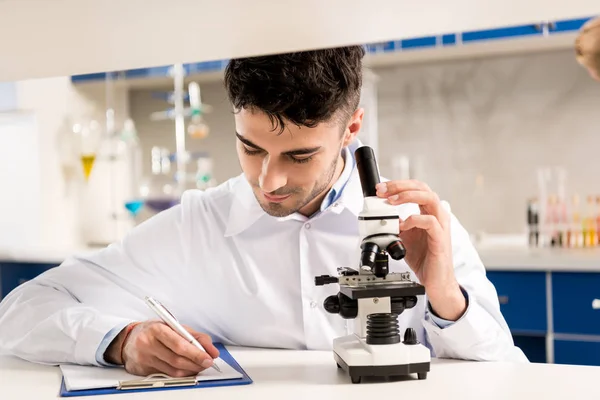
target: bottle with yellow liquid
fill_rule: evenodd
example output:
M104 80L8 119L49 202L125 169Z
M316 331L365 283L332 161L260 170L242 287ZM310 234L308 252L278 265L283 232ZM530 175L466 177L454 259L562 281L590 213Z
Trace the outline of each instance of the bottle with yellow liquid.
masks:
M596 196L596 211L595 215L596 225L596 234L597 238L596 243L597 246L600 246L600 196Z
M585 220L586 230L585 247L596 247L598 240L598 233L596 223L596 215L595 204L593 196L589 195L587 198L586 216Z
M75 124L73 127L73 132L75 135L75 142L81 165L81 171L86 182L89 181L95 163L97 159L97 152L98 152L101 139L101 128L99 123L92 119L89 123L83 124Z
M85 180L88 181L89 179L95 162L96 156L95 154L84 154L86 155L81 155L81 163Z

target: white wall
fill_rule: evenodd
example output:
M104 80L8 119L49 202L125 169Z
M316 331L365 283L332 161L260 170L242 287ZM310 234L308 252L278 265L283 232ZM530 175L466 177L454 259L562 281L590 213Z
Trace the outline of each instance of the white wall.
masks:
M392 158L397 153L403 153L422 163L416 174L452 203L453 209L470 231L483 231L498 233L522 232L525 227L527 198L537 195L536 167L545 166L565 166L568 175L567 193L600 195L600 156L600 88L575 61L572 50L532 55L481 59L393 68L377 71L380 77L379 96L379 124L380 140L389 151L381 155L382 170L392 172Z
M600 89L575 62L571 50L530 55L478 59L374 69L378 77L378 98L379 160L382 174L393 178L400 173L394 169L394 160L399 154L408 156L416 178L423 179L451 203L454 211L471 232L482 231L497 233L520 232L524 227L526 198L536 194L535 168L542 165L563 165L568 171L568 191L582 194L600 194L600 182L596 175L600 168L598 128L600 124ZM109 216L111 210L122 208L122 201L110 204L108 166L85 186L76 159L70 172L64 170L59 146L70 129L70 116L87 116L102 120L106 101L104 87L96 85L74 88L66 77L18 82L20 110L36 116L40 175L34 185L39 185L41 206L39 223L40 243L46 246L71 247L90 241L109 242L128 228L130 220L123 221L117 229ZM214 112L205 117L212 131L206 140L188 139L189 151L209 151L215 159L215 178L221 182L241 172L235 152L234 122L221 81L201 84L203 100L214 107ZM149 150L154 144L174 148L173 123L169 121L155 122L149 119L150 113L169 107L165 102L152 98L152 90L172 90L167 86L154 89L137 89L129 94L121 88L114 93L118 124L130 113L136 123L144 152L145 173L149 173ZM85 204L90 198L97 201L94 205ZM12 168L3 163L0 168Z
M117 226L107 218L112 205L107 202L110 189L107 179L109 172L108 163L101 160L93 169L92 178L88 184L84 182L79 161L76 154L69 151L69 144L71 128L74 121L86 118L96 118L103 126L106 101L104 87L73 88L68 77L61 77L17 82L19 111L34 116L36 123L35 146L39 149L37 153L18 153L25 163L31 163L39 168L39 174L30 177L32 187L39 186L39 198L35 200L41 207L38 220L30 221L32 228L40 231L38 246L45 248L69 248L85 246L89 242L104 242L113 240L131 224L128 220ZM119 122L128 116L127 92L118 89L114 94L116 114ZM28 212L26 203L22 203L16 208L8 209L3 207L0 199L0 213L18 218ZM15 167L6 159L0 159L0 168L9 169ZM0 243L1 250L7 243Z
M2 165L0 169L0 225L0 244L5 247L21 247L37 245L41 239L42 235L40 223L42 205L40 201L41 195L41 182L40 153L38 131L38 126L34 115L27 113L0 113L0 158Z
M511 233L524 231L526 199L537 194L535 170L538 166L562 165L568 171L568 190L583 195L600 193L600 181L597 177L600 166L600 89L575 62L571 50L520 56L488 58L374 69L378 77L378 105L379 159L382 175L399 178L401 171L394 168L394 159L401 155L409 157L412 173L419 179L424 180L450 202L454 211L471 232ZM190 142L190 149L208 149L215 158L217 179L222 181L240 172L234 148L233 120L222 82L202 84L203 99L216 108L207 118L213 134L204 142ZM172 136L172 123L148 123L147 114L164 108L164 103L152 99L150 90L135 90L131 96L131 112L139 127L146 155L152 142L174 147Z

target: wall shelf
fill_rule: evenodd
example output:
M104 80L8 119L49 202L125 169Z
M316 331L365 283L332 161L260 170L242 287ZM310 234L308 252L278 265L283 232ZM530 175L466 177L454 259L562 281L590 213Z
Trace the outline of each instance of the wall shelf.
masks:
M484 57L532 52L566 49L572 48L574 40L582 25L592 17L539 23L483 30L462 32L376 43L366 44L367 55L364 64L370 67L377 67L410 63L438 61L474 57ZM72 76L71 81L76 85L102 82L109 76L119 83L131 87L150 87L170 82L170 66L154 67L104 73L98 73ZM214 61L184 64L186 75L202 81L212 81L221 79L223 70L229 60Z

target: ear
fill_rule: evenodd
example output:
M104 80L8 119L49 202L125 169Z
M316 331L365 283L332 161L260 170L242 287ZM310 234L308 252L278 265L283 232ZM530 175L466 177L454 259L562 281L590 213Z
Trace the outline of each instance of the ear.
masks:
M345 147L352 143L360 131L362 124L364 113L364 108L358 108L352 115L345 130L344 134L343 143L343 147Z

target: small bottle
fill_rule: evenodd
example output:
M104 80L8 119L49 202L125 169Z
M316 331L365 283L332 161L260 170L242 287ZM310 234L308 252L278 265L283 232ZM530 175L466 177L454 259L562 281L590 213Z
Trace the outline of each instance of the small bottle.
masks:
M571 223L571 246L569 247L576 248L583 247L583 236L581 216L580 211L579 201L579 197L576 193L572 196Z
M595 247L597 240L596 226L595 215L595 206L593 197L591 195L587 197L586 217L585 217L584 224L586 228L585 247Z
M563 222L565 234L564 247L567 248L572 247L573 238L572 231L572 225L570 219L570 214L571 206L567 204L567 200L563 201L564 205L564 211Z
M557 230L557 246L561 248L565 247L567 242L567 233L568 229L567 222L567 213L565 201L562 197L558 197L557 201L555 218L556 222Z
M539 214L537 201L536 197L528 201L527 217L528 229L528 241L530 247L538 247L539 243Z
M597 196L596 199L596 237L597 235L596 241L596 245L600 247L600 196Z
M546 214L546 222L548 238L549 243L550 247L558 247L558 239L557 210L557 199L556 195L549 195L548 202Z

